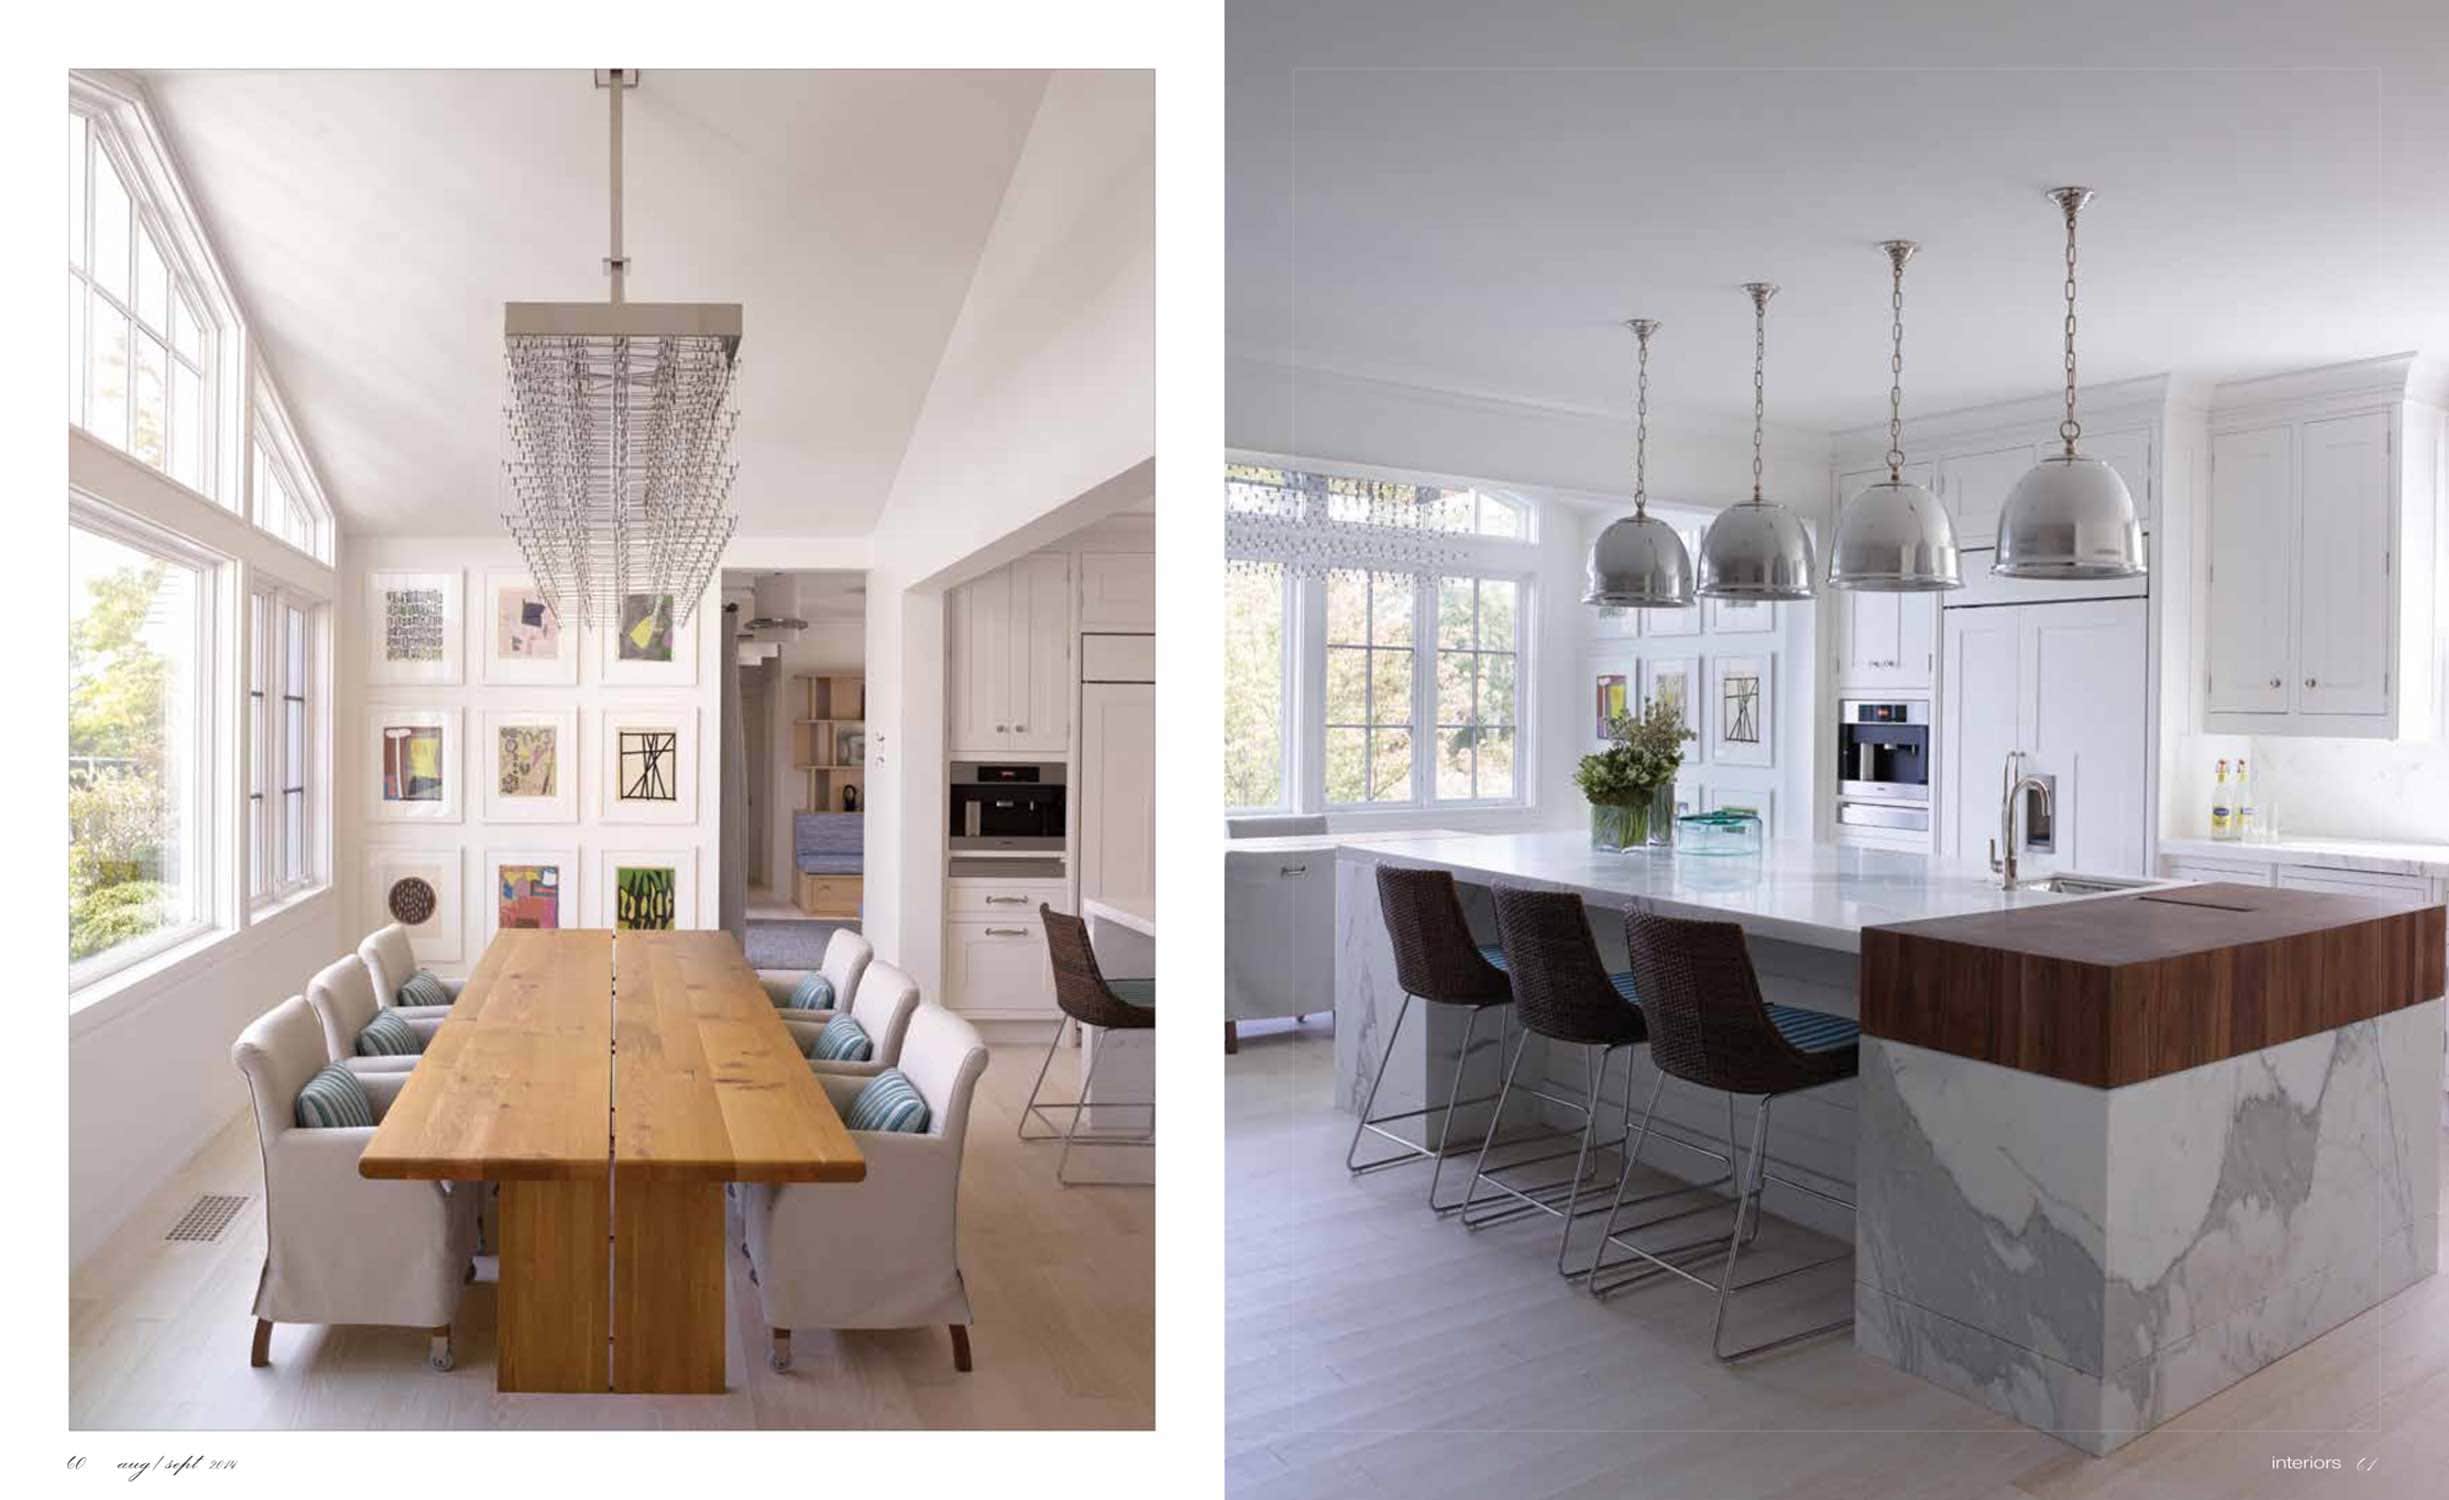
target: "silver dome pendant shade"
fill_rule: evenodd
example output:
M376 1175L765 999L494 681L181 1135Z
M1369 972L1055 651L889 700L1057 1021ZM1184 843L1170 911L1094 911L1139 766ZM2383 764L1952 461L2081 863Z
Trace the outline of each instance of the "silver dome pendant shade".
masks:
M1918 247L1913 241L1893 240L1882 244L1892 266L1891 421L1887 479L1870 485L1843 505L1835 524L1827 582L1832 589L1880 592L1932 592L1962 588L1958 551L1950 519L1938 499L1924 487L1902 479L1901 414L1902 274Z
M2060 581L2115 579L2142 575L2146 570L2142 538L2134 502L2123 480L2109 464L2078 452L2079 424L2076 418L2076 220L2093 193L2085 187L2060 187L2049 193L2062 209L2066 226L2066 311L2064 327L2065 414L2059 429L2064 451L2044 458L2022 477L2010 493L1999 518L1992 572L2003 576Z
M1635 514L1613 520L1593 543L1588 558L1585 604L1606 607L1655 608L1690 608L1695 603L1691 558L1673 526L1646 514L1646 401L1649 340L1660 324L1652 319L1632 319L1627 324L1639 340L1638 370Z
M1753 492L1750 500L1722 510L1708 529L1702 545L1698 591L1703 596L1753 602L1783 602L1813 598L1815 566L1810 538L1801 521L1784 507L1767 504L1762 495L1762 437L1764 418L1765 308L1778 289L1774 283L1756 282L1745 285L1756 310Z

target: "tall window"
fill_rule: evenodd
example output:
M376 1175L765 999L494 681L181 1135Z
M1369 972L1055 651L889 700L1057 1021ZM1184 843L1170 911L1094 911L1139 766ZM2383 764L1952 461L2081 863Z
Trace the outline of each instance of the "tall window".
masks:
M1413 796L1415 579L1399 573L1335 571L1326 578L1325 681L1325 801L1331 805L1410 801Z
M323 547L322 514L319 503L308 498L310 492L283 456L284 446L265 422L256 424L253 448L254 468L251 487L254 499L254 521L260 528L311 556L328 557Z
M250 777L248 797L251 899L259 905L285 896L312 882L316 876L309 790L314 769L311 758L309 712L317 610L269 589L251 595L249 624L252 679L249 695Z
M313 631L317 613L286 602L283 607L284 670L280 714L282 737L280 878L284 891L310 883L316 874L309 826L310 800L307 794L312 768L308 747L310 674L313 656Z
M73 985L122 966L199 930L210 921L210 769L205 702L210 678L212 573L169 546L154 544L134 531L79 520L71 529L68 788L71 825L69 941Z
M195 490L207 490L209 416L207 396L211 330L199 311L199 301L166 254L152 220L129 190L121 167L107 146L108 132L89 116L71 110L67 121L70 210L68 289L70 336L69 420Z
M1225 671L1224 680L1226 807L1237 810L1273 810L1290 806L1286 746L1288 580L1282 564L1248 563L1228 568L1225 583Z
M1438 589L1436 796L1441 800L1509 800L1515 795L1514 750L1517 734L1518 584L1507 579L1441 578Z
M258 904L270 896L276 880L272 857L275 772L273 748L273 618L278 605L272 594L259 591L249 595L249 641L250 685L248 697L249 778L248 793L249 897Z

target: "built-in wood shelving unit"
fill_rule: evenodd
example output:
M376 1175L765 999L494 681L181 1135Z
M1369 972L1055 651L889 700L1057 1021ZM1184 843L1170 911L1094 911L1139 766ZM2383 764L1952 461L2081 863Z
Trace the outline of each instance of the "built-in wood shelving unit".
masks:
M794 768L806 777L799 811L864 811L865 717L864 677L857 674L809 674L792 678L798 690L792 739Z

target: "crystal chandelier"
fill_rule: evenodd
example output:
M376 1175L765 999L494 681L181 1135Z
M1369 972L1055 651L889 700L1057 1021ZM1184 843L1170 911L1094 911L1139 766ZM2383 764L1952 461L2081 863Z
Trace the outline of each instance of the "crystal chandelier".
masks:
M742 324L740 304L631 304L624 299L628 263L622 249L622 96L639 82L636 69L598 70L595 82L610 94L610 301L606 303L510 303L505 306L507 478L512 507L503 517L539 588L563 623L617 629L627 600L668 595L675 627L692 618L736 523L726 504L736 467L728 456L737 413L731 398Z
M1228 570L1316 578L1337 572L1379 570L1425 574L1453 567L1460 555L1452 519L1443 513L1453 503L1471 503L1471 493L1405 482L1332 476L1261 466L1228 464L1226 480L1226 540Z

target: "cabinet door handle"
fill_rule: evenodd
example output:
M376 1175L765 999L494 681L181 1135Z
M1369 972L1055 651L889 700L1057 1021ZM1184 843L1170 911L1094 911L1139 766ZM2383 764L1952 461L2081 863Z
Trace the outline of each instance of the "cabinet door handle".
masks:
M1306 874L1307 865L1288 865L1280 867L1280 875L1288 877Z
M2313 688L2317 686L2317 678L2308 677L2305 681L2304 685L2308 688Z
M1019 733L1027 731L1027 725L1015 723L1012 727L1013 732Z
M2281 678L2275 677L2270 680L2269 687L2276 689L2283 686L2283 682Z
M1025 929L987 927L984 933L989 936L1008 937L1024 937L1028 935Z
M1026 904L1026 898L1017 896L1008 896L988 895L984 899L987 904Z
M999 734L1007 731L1007 726L999 723L994 727Z

